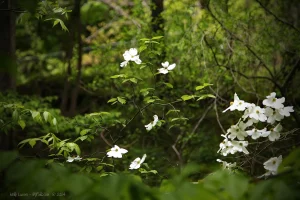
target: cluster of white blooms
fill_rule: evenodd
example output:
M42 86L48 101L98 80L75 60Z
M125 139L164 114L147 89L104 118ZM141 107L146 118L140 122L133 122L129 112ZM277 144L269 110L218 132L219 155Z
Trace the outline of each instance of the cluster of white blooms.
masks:
M141 64L142 62L139 57L138 52L136 48L130 48L128 51L127 49L123 55L124 59L124 60L120 65L120 67L126 67L130 60L136 63L137 64ZM164 67L157 69L159 72L157 73L166 74L172 70L176 67L176 64L174 63L170 65L168 61L165 62L160 64Z
M114 145L115 146L111 148L110 151L107 152L107 156L109 157L118 158L122 158L122 154L124 154L128 152L128 150L118 147L120 146ZM129 168L130 169L136 169L140 168L141 164L145 161L146 155L145 153L142 158L141 160L139 157L134 160L131 164Z
M158 120L158 116L156 115L153 116L154 120L155 121L148 123L150 124L145 125L147 131L149 131L157 124Z
M289 117L291 112L295 112L294 111L292 106L284 106L285 98L276 98L276 93L272 92L270 95L266 96L262 103L264 107L257 106L257 105L240 100L236 93L234 95L234 100L228 108L223 111L223 112L236 110L240 111L244 111L244 113L237 123L237 124L231 126L227 131L225 135L221 135L225 138L221 144L220 142L220 149L217 151L226 157L229 154L234 154L237 152L249 153L246 148L248 145L247 137L251 137L254 141L260 138L267 138L271 141L279 140L283 127L279 122L285 117ZM274 161L275 158L264 163L266 169L269 170L266 175L274 174L277 169L277 167L275 171L267 168L273 165L278 167L280 163L279 161ZM260 129L255 126L259 123L266 123L265 128ZM279 160L282 159L280 155Z
M115 146L111 148L110 151L107 152L107 157L120 158L122 158L122 155L128 152L128 150L118 147L120 146L114 145ZM142 158L139 157L134 160L130 165L129 169L136 169L140 168L141 164L145 161L146 157L146 154L144 154ZM153 116L154 120L155 121L148 123L150 124L146 125L145 124L146 130L150 131L157 123L158 121L158 116L156 115Z

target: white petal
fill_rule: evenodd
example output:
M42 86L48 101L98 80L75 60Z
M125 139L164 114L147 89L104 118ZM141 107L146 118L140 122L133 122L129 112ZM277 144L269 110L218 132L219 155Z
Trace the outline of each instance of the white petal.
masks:
M130 55L132 56L136 56L137 54L137 49L135 48L131 48L129 51Z
M169 62L167 61L163 63L161 63L164 68L167 68L169 66Z
M166 74L168 73L168 70L164 68L157 69L159 70L159 73Z
M74 160L74 158L70 157L68 157L67 162L73 162Z
M174 64L168 65L170 66L166 68L169 70L173 70L176 66L175 62Z
M141 165L145 160L146 158L146 154L144 154L140 162Z
M156 115L153 116L154 120L152 124L154 126L157 124L158 120L158 116Z
M128 152L128 150L121 148L120 147L119 152L122 154L124 154Z
M137 64L141 64L143 62L139 59L139 55L135 56L132 60Z
M234 96L234 101L238 101L239 99L238 95L235 93Z
M120 66L120 67L124 67L127 66L128 62L129 61L125 61L121 63Z
M147 131L150 131L151 130L153 126L152 123L148 123L150 124L145 125Z
M129 51L125 51L125 53L123 55L125 61L129 61L131 59L131 55L130 55Z

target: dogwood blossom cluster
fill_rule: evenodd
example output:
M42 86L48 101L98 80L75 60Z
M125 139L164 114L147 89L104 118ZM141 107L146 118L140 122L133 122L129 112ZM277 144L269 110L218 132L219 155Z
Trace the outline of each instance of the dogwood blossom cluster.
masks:
M121 64L120 62L120 67L126 67L130 61L134 62L139 65L140 64L143 62L140 59L138 54L138 50L135 48L130 48L128 51L127 49L123 55L124 60ZM175 63L171 64L167 61L166 61L162 63L161 62L162 68L157 69L158 71L158 73L165 74L167 74L176 67L176 65Z
M234 95L234 100L228 108L223 111L223 112L236 110L244 112L242 116L236 124L232 125L227 131L225 135L221 135L225 139L220 143L220 147L218 151L221 155L226 156L229 154L234 154L237 152L242 152L246 154L250 154L246 148L248 145L248 139L258 140L260 138L265 138L272 142L279 139L283 128L280 122L283 119L290 116L290 113L294 111L292 106L284 106L285 99L284 97L276 98L276 94L277 93L273 92L269 95L265 97L267 98L262 101L263 107L258 106L252 103L245 102L244 100L240 100L236 92ZM266 175L276 174L277 168L281 161L282 157L281 156L277 158L272 158L264 163L265 169L269 170ZM262 123L267 125L263 128L259 128Z
M111 148L110 151L107 152L107 157L120 158L122 158L122 155L127 153L129 151L116 145L113 145L115 146ZM145 161L146 155L145 153L142 158L141 160L139 157L134 160L130 165L129 169L136 169L140 168L141 164Z

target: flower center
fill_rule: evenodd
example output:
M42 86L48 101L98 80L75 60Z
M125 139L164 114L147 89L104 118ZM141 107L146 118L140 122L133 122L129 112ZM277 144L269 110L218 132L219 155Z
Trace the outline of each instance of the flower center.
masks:
M230 102L230 106L231 105L235 102Z
M274 98L273 97L272 102L276 102L276 98Z

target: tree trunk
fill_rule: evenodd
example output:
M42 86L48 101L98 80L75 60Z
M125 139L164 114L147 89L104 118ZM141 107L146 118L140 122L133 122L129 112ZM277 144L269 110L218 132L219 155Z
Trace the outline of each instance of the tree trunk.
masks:
M3 91L13 89L14 91L16 84L15 78L16 74L15 51L15 14L13 11L15 0L5 0L0 2L0 23L2 27L0 31L0 63L1 61L0 70L0 91Z
M81 0L75 0L75 11L78 15L77 14L77 19L76 23L77 27L77 43L78 47L77 70L77 75L74 88L72 92L71 99L70 111L70 115L73 116L76 114L77 103L79 87L81 78L82 64L82 49L81 30L81 26L80 8L80 4Z
M81 71L82 47L80 35L81 26L80 17L80 7L81 0L74 0L74 8L71 14L71 21L69 30L68 41L66 48L66 56L67 66L66 75L63 92L62 91L61 105L60 107L62 115L73 116L76 110L77 98L78 95L76 94L78 90L74 89L72 91L72 84L69 80L72 74L72 65L73 49L75 44L76 36L77 34L77 41L79 50L78 51L78 63L80 59L80 64L77 64L77 68L78 72L77 77L75 83L75 89L78 84L79 84L81 75ZM73 98L76 98L75 103L73 99ZM79 80L78 82L78 78L79 76Z
M152 0L152 18L152 31L155 33L160 31L163 32L164 25L164 21L161 15L164 9L163 2L165 1L161 0Z

